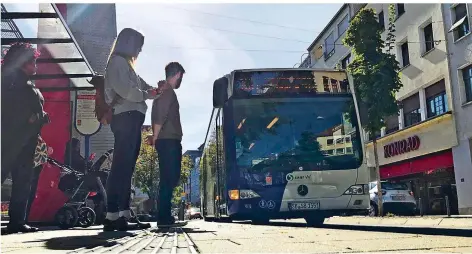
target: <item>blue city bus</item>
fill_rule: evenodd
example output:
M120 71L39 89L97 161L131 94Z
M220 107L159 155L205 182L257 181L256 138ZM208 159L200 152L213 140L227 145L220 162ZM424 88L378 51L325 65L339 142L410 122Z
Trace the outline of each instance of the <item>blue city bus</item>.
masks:
M327 217L343 214L365 212L370 206L368 183L369 173L364 156L363 138L361 132L358 107L351 80L345 71L305 69L253 69L251 70L237 70L215 81L213 87L213 109L205 140L203 153L200 161L201 201L202 212L205 220L249 220L257 224L266 224L272 219L304 218L309 226L321 225Z

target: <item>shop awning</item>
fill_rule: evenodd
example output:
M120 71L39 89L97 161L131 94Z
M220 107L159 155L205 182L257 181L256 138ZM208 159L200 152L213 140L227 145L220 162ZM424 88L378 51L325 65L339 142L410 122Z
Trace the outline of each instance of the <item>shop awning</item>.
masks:
M37 60L38 68L38 73L31 79L36 80L52 80L63 79L70 80L69 85L56 86L54 82L41 82L40 89L44 91L87 90L94 89L87 81L93 76L93 71L83 52L78 45L76 40L67 25L56 4L23 4L2 4L1 23L2 21L2 39L1 37L2 48L7 47L12 43L19 42L31 43L41 50L42 56ZM41 68L40 64L55 64L54 68Z
M436 170L447 169L453 168L453 159L452 150L449 149L445 151L425 156L418 158L414 158L410 160L404 162L396 163L390 165L380 166L380 175L381 179L386 179L420 173L430 174Z

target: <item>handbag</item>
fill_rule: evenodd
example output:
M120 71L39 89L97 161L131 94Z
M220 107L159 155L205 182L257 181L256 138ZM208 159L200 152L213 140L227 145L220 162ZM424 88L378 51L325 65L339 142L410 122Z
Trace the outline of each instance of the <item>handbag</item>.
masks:
M48 148L46 143L39 134L38 136L38 140L37 145L35 150L34 159L34 168L35 168L46 163L48 158Z

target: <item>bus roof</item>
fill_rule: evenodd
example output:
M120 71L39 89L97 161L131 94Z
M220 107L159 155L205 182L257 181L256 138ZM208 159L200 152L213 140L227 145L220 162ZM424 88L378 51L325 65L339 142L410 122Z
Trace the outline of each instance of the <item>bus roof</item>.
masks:
M238 69L233 71L233 73L236 72L252 72L271 71L310 71L329 72L347 72L344 70L331 69L325 68L327 69L315 68L256 68L254 69Z

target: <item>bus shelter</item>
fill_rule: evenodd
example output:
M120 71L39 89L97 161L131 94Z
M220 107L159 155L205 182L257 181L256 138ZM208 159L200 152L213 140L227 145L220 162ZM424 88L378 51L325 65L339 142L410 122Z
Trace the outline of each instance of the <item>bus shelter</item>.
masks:
M93 86L88 82L93 75L93 71L90 65L69 28L66 22L67 8L66 4L37 4L2 4L1 21L2 26L1 35L2 52L14 43L30 43L40 51L41 55L37 62L37 73L31 79L42 92L45 99L44 109L49 115L52 122L43 128L41 135L52 151L51 157L59 161L64 161L64 155L67 142L70 140L74 123L74 109L70 91L94 90ZM66 202L67 198L58 188L60 173L59 169L46 163L39 175L36 197L33 203L29 219L31 221L49 221L54 219L55 212ZM4 195L4 191L8 191L8 182L2 188L2 216L8 206L3 202L9 200L8 195Z

